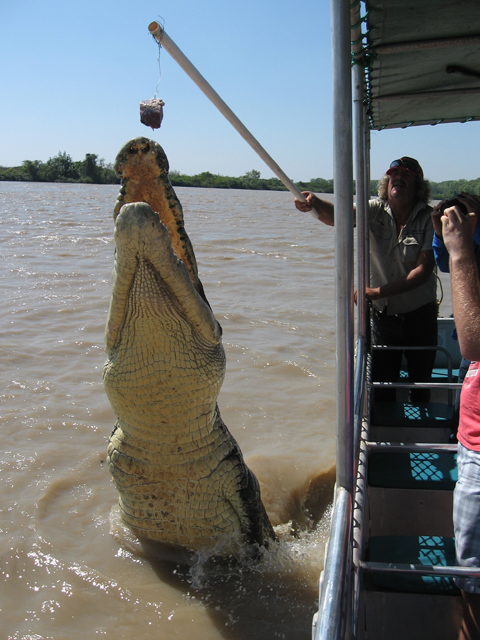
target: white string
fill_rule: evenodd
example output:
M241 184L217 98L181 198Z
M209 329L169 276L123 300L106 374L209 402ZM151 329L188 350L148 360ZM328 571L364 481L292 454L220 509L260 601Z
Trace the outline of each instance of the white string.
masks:
M156 98L158 93L159 87L161 80L161 59L160 61L162 47L160 42L157 42L154 37L154 39L158 45L158 55L157 59L159 70L159 78L156 87L154 98ZM164 24L165 22L163 18L159 17L159 21L163 22L162 23L162 29L164 28Z

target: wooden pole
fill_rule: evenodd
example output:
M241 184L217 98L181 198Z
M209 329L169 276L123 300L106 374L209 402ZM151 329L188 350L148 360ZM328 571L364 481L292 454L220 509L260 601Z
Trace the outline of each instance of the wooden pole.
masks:
M302 202L306 202L304 196L296 186L288 177L222 99L171 39L157 22L152 22L148 28L150 33L156 40L171 56L219 110L230 123L254 150L293 195ZM317 220L319 216L315 209L310 212Z

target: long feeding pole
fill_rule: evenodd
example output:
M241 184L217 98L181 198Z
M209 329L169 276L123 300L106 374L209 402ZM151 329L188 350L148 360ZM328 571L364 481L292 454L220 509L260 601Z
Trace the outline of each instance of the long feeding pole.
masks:
M157 22L153 22L149 25L148 30L155 39L171 56L219 110L230 123L254 150L293 195L302 202L305 202L305 197L295 185L243 124L228 106L188 59L177 46L169 37L161 26ZM318 214L314 208L310 213L318 220Z

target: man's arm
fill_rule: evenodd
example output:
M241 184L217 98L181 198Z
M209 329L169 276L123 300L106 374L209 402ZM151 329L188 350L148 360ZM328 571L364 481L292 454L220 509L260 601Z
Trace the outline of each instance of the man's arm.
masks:
M456 207L446 209L442 218L443 238L450 256L450 266L453 310L460 349L462 356L468 360L480 361L480 284L477 273L472 241L472 227L471 214L467 216L462 215Z
M295 198L294 202L297 209L303 212L309 212L313 209L315 209L319 216L319 220L329 226L334 226L334 207L333 203L320 199L316 195L309 191L301 192L305 196L306 202L304 203ZM354 225L355 223L355 206L354 209Z
M416 288L426 283L432 274L435 262L433 250L426 250L420 252L415 268L406 275L394 282L383 285L375 288L367 287L365 294L369 299L374 300L399 295Z

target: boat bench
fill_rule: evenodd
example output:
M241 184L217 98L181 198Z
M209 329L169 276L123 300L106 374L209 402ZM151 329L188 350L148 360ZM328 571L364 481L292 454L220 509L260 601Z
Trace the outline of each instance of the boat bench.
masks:
M459 368L452 368L451 375L451 380L449 380L449 371L447 366L443 367L438 366L433 368L432 373L432 382L457 382L458 380ZM400 381L405 382L408 378L408 374L407 370L400 370Z
M453 511L453 492L457 478L456 450L398 450L392 451L388 445L383 449L370 451L367 464L367 497L368 531L370 536L382 536L397 535L406 536L423 534L449 536L453 535L453 523L451 515Z
M456 431L457 417L455 416L454 405L448 404L431 402L427 403L393 402L372 402L371 417L369 429L369 441L411 443L415 442L432 443L448 443L452 433Z
M454 406L448 404L432 402L419 402L415 403L407 402L373 402L371 413L371 425L390 427L417 427L426 428L430 427L453 428L455 419L454 412Z
M446 490L452 491L458 478L457 465L457 453L453 451L387 451L374 451L370 453L368 464L368 485L377 487L411 489L423 489Z
M449 566L456 566L454 537L432 536L374 536L369 539L366 555L367 562L383 563L391 569L398 565ZM378 573L371 574L370 578L371 584L378 588L385 589L419 593L460 595L460 591L450 576L421 575L420 570L418 574Z
M447 367L443 368L435 367L432 372L432 381L435 382L442 381L449 382L449 372ZM452 369L452 382L458 382L459 369Z
M365 538L362 545L362 581L364 586L360 600L359 615L359 640L366 640L373 637L383 640L433 640L437 638L453 640L457 637L462 615L462 596L452 577L422 573L422 567L447 567L456 565L453 531L453 490L457 477L456 448L428 448L385 445L370 445L365 461ZM415 573L402 574L394 569L419 567ZM368 629L368 633L363 634L363 629Z

